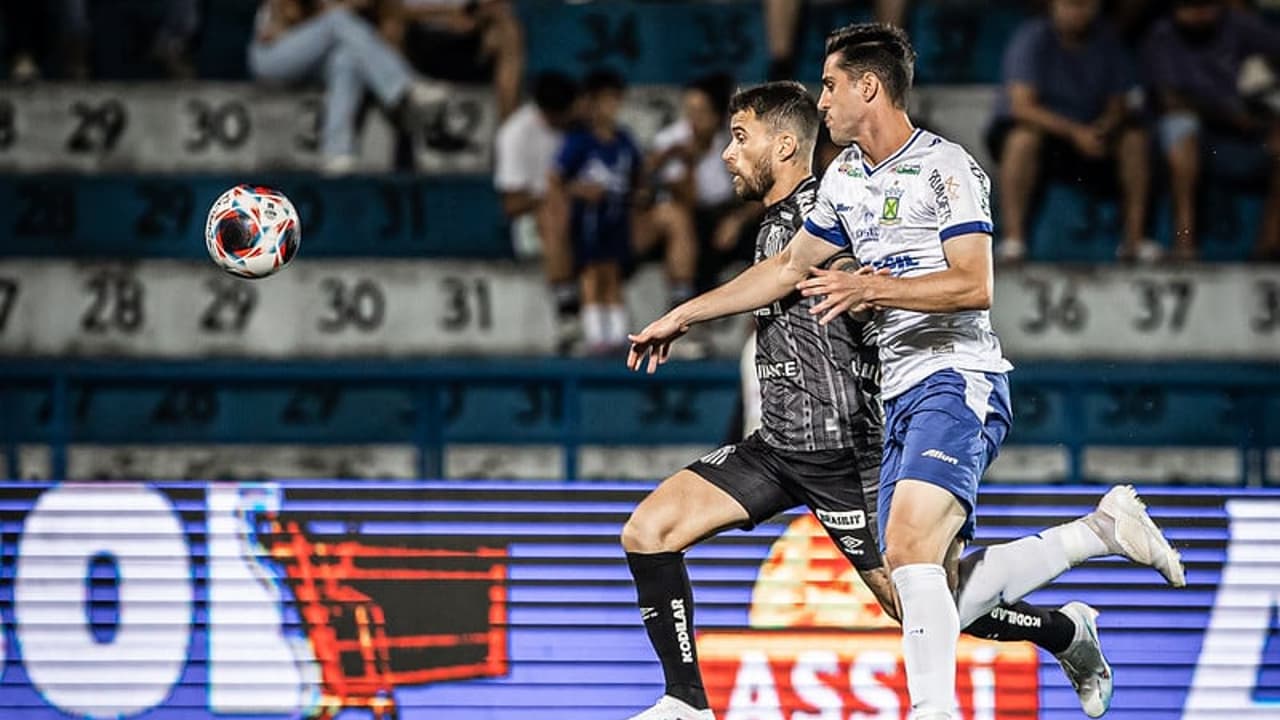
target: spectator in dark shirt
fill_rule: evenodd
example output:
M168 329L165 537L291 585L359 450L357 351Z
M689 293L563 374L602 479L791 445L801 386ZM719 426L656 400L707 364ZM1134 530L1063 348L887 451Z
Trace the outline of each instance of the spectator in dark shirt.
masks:
M613 71L597 71L585 78L583 85L585 123L569 131L551 172L544 207L548 232L559 232L569 239L581 280L582 324L588 351L593 354L608 354L627 346L627 320L622 294L622 267L629 259L635 207L634 196L638 189L642 166L641 156L629 133L616 122L625 94L625 80Z
M1242 70L1248 62L1280 63L1280 33L1252 13L1228 7L1220 0L1177 0L1171 17L1155 25L1143 49L1143 64L1159 113L1159 139L1168 162L1172 187L1176 256L1189 260L1197 255L1196 224L1196 191L1204 155L1214 153L1224 171L1246 175L1270 175L1270 187L1256 248L1257 256L1280 260L1280 121L1274 109L1252 104L1239 90Z
M1026 252L1029 208L1037 182L1043 174L1111 195L1118 182L1123 206L1123 238L1119 250L1120 257L1149 259L1157 253L1155 245L1144 238L1149 168L1148 135L1130 108L1128 98L1137 96L1132 64L1116 32L1099 16L1100 0L1051 0L1048 17L1028 20L1017 32L1003 57L1003 84L994 122L987 137L993 157L998 158L1002 239L996 256L1005 260L1021 260Z
M405 21L403 47L414 66L428 77L449 82L475 85L492 84L500 120L508 118L519 106L520 81L524 74L525 58L524 33L511 0L383 0L388 9L399 7Z

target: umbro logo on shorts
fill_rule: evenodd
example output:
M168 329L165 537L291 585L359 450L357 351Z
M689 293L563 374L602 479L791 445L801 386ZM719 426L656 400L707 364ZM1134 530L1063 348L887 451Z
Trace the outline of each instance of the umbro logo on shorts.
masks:
M948 463L952 465L958 465L958 459L943 452L937 449L930 449L921 453L921 456L934 459Z
M700 461L706 464L718 466L724 463L727 458L736 451L736 445L728 445L717 449L701 457Z
M852 555L862 555L864 551L860 548L863 544L863 540L850 536L840 536L839 540L841 544L848 553Z

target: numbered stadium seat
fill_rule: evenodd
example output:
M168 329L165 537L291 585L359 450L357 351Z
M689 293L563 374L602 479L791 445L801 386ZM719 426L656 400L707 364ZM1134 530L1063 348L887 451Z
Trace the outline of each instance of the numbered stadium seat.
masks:
M54 256L88 258L204 258L203 230L207 209L222 191L244 179L243 175L0 175L0 256ZM326 179L311 175L256 175L254 181L283 189L296 204L303 224L303 257L443 257L508 258L512 253L490 180L483 176L391 176Z

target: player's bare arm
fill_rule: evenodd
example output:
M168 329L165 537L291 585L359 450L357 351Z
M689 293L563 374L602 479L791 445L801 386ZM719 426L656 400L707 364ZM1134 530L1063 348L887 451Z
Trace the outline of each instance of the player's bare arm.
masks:
M993 277L991 239L986 233L972 233L951 238L944 245L944 253L949 266L946 270L910 278L895 277L878 273L851 273L813 268L812 276L798 283L797 287L804 296L826 296L809 311L813 314L822 314L820 322L826 324L839 315L860 305L939 313L990 309L993 292Z
M647 373L654 373L668 358L671 343L686 332L694 324L753 310L781 299L795 291L796 284L808 275L809 268L825 263L840 249L801 228L781 252L748 268L727 283L681 304L636 334L628 335L632 344L628 354L627 367L638 371L648 355Z

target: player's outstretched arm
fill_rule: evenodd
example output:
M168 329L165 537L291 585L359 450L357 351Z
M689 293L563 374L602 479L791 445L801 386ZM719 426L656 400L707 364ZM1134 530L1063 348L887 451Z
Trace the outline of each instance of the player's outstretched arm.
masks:
M949 238L943 247L949 267L944 271L906 278L875 274L852 274L813 268L813 276L796 284L804 296L826 296L809 311L813 314L821 314L822 324L859 305L937 313L989 309L993 292L993 267L990 234L973 233Z
M669 358L670 344L687 331L691 325L760 308L785 297L794 291L797 283L807 275L811 266L824 263L840 249L836 246L801 229L779 253L748 268L731 280L678 306L637 334L628 335L632 344L628 354L627 366L638 371L648 355L647 372L652 373Z

